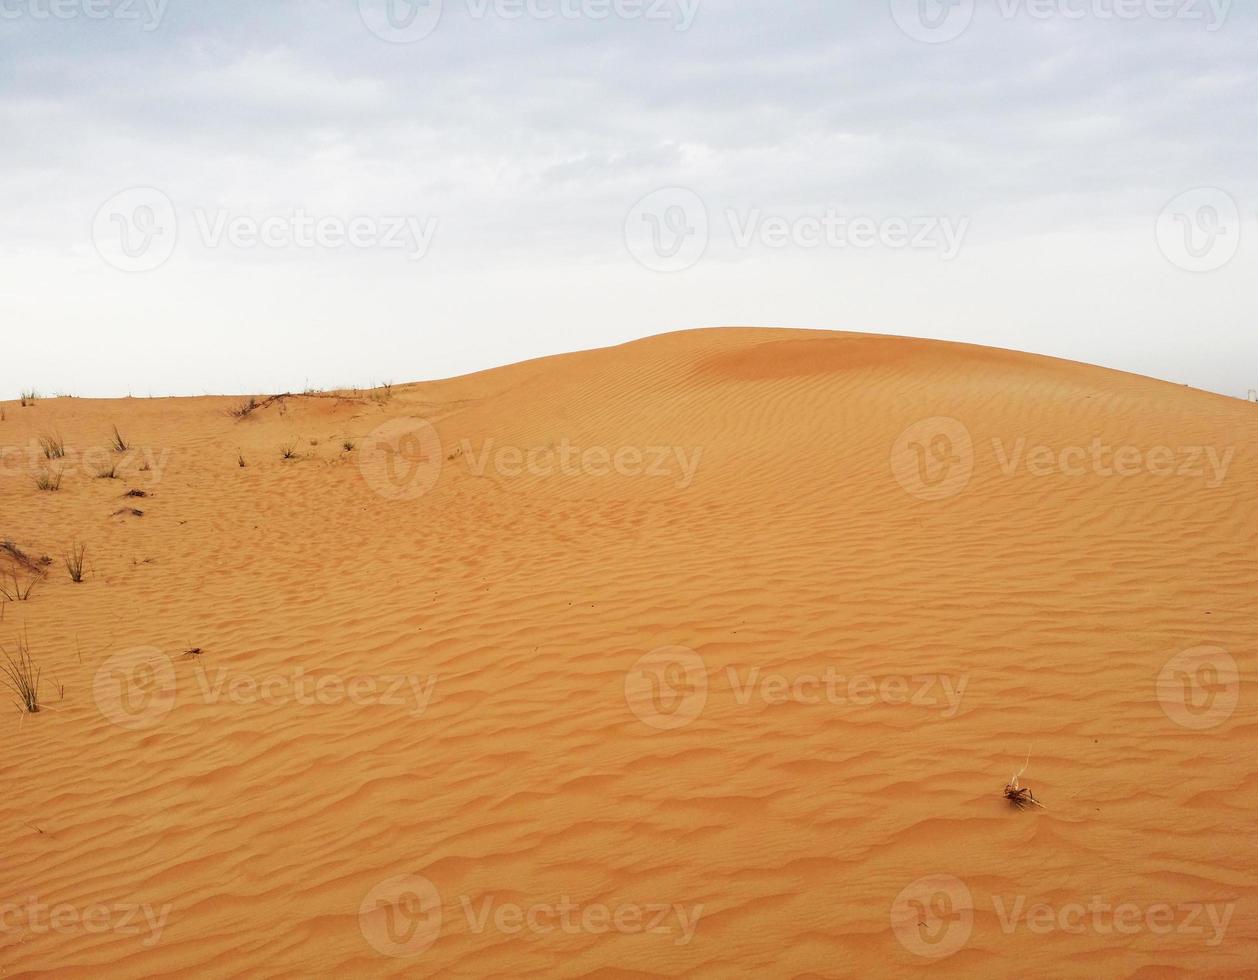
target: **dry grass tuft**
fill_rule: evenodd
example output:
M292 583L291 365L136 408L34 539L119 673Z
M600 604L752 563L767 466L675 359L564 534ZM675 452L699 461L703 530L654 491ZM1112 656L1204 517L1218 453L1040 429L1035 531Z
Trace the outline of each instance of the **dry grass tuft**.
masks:
M18 638L16 656L10 654L4 646L0 644L0 652L6 661L0 664L0 678L16 697L20 708L27 713L38 713L41 709L39 688L42 671L31 658L28 639L24 636Z
M55 472L48 470L40 473L36 475L35 480L36 486L39 490L49 492L55 492L60 490L63 476L63 471L59 470Z
M86 568L85 562L86 546L76 542L65 556L64 563L72 581L80 584L84 579Z
M1020 786L1020 778L1029 766L1029 752L1027 760L1022 769L1012 775L1011 779L1004 789L1004 797L1020 811L1030 806L1036 806L1047 809L1043 803L1035 798L1030 788Z
M65 448L64 441L59 434L52 434L39 437L39 444L45 457L50 460L65 458Z
M28 601L35 585L39 579L31 574L23 584L15 568L11 573L11 584L0 575L0 597L9 602Z
M250 398L239 404L236 408L229 410L229 414L234 418L241 419L248 417L262 404L254 397Z

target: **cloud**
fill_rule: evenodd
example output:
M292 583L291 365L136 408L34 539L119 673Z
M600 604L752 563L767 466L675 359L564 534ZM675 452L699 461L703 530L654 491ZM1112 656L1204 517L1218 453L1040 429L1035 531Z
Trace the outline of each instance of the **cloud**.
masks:
M1253 330L1257 249L1243 247L1229 267L1202 277L1178 270L1159 253L1152 228L1166 202L1192 187L1222 186L1238 201L1251 240L1258 211L1255 159L1258 12L1238 4L1216 32L1199 20L1105 17L1106 0L1063 0L1057 15L1039 19L1014 0L979 0L970 28L948 44L918 42L897 27L889 4L704 0L687 31L680 0L644 0L660 17L598 17L600 0L447 0L433 34L411 44L389 44L366 28L356 2L200 4L171 0L155 27L122 18L35 19L31 0L9 0L0 23L0 126L5 142L0 189L0 252L8 258L0 320L21 313L73 334L105 378L122 358L79 307L126 297L128 311L102 314L161 335L191 280L235 290L218 301L282 349L305 335L311 314L305 303L275 302L316 288L324 309L351 319L370 280L378 325L348 360L353 371L386 361L401 375L429 376L434 362L469 371L497 358L486 349L538 354L677 327L730 320L950 336L1132 366L1222 390L1244 390L1243 355L1256 353ZM940 268L936 257L735 247L724 214L762 212L795 222L830 210L882 220L929 215L970 221L958 266ZM248 249L197 241L195 213L228 213L257 223L301 210L335 218L410 216L440 219L429 255L417 266L385 250ZM1153 319L1139 328L1169 337L1195 295L1213 318L1191 328L1218 355L1189 364L1172 348L1160 359L1111 305L1071 311L1076 325L1055 332L1026 313L1009 284L1042 278L1066 289L1082 254L1103 265L1113 296L1141 282L1130 303ZM124 284L100 261L90 237L94 214L120 190L158 187L179 209L179 248L163 267ZM640 267L624 247L624 220L637 200L671 185L696 190L714 221L702 268L663 278ZM152 369L158 391L240 387L239 369L190 357ZM441 311L448 329L432 332L441 355L397 366L390 338ZM534 345L509 334L524 294L553 325ZM570 281L589 276L619 298L614 312L573 304ZM35 346L24 351L36 372L67 369ZM906 275L931 284L933 295L906 306ZM476 302L459 303L443 283L479 283ZM220 342L195 328L180 333L194 351ZM0 388L37 381L3 366ZM781 299L787 289L809 292L808 302Z

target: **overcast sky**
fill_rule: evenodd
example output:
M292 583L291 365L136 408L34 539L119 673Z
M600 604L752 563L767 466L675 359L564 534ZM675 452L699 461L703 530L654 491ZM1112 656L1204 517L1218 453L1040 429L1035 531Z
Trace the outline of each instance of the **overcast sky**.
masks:
M428 379L695 326L798 326L955 339L1090 361L1244 397L1258 378L1258 9L1224 0L432 0L219 0L0 0L0 398L26 387L82 395L240 393Z

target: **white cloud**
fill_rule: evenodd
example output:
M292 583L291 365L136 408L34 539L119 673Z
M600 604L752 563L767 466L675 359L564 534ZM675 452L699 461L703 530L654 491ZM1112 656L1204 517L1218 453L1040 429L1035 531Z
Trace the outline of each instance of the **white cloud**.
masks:
M386 44L365 29L353 2L201 4L172 0L157 30L117 21L0 19L0 323L38 324L0 364L0 395L31 384L106 395L127 387L180 392L284 388L289 365L235 356L229 341L283 353L311 384L427 377L685 326L733 322L876 330L976 341L1106 363L1237 394L1258 385L1258 180L1255 173L1258 12L1238 5L1218 32L1192 21L1002 18L995 0L980 0L972 26L950 44L921 44L898 30L886 4L705 0L689 32L648 20L474 17L468 0L447 0L438 30L416 44ZM736 249L719 219L700 265L669 276L648 272L631 257L621 236L628 210L649 191L672 185L698 191L711 214L762 212L795 220L837 209L847 216L968 218L969 230L958 260L891 250ZM387 250L210 247L197 239L195 213L226 211L257 223L300 210L339 220L407 215L440 219L430 252L417 264ZM176 253L156 272L128 275L103 264L89 235L101 203L133 185L161 188L180 212ZM1241 246L1230 266L1207 275L1182 271L1159 252L1153 226L1166 202L1201 185L1224 187L1241 207ZM171 355L136 360L117 330Z

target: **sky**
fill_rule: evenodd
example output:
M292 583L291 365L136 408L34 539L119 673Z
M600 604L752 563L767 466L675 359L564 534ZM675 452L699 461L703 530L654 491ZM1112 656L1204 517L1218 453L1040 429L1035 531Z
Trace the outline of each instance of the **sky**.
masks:
M730 325L806 327L929 337L1018 349L1111 366L1240 397L1258 386L1258 10L1222 0L251 0L0 0L0 399L27 389L84 396L260 393L430 379L687 328Z

